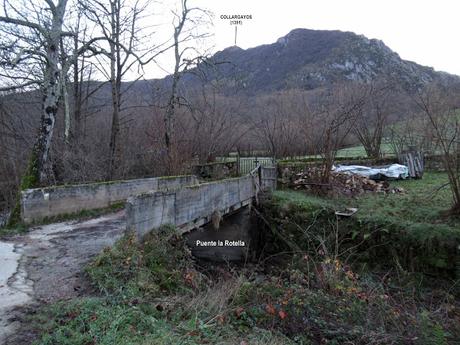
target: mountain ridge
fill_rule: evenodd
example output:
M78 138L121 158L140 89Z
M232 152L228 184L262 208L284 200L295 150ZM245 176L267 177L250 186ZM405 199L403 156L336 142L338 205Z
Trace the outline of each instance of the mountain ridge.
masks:
M328 30L295 29L275 42L245 49L235 46L228 47L216 53L204 63L199 65L193 74L184 78L184 85L189 86L199 81L195 74L200 74L202 79L209 81L221 80L228 83L230 88L244 88L248 94L254 94L277 91L294 88L307 89L313 89L327 84L348 81L369 82L375 79L382 78L390 79L407 87L417 87L435 81L446 83L460 83L460 77L449 73L436 71L431 67L423 66L412 61L402 59L397 52L393 51L382 41L378 39L372 39L348 31Z

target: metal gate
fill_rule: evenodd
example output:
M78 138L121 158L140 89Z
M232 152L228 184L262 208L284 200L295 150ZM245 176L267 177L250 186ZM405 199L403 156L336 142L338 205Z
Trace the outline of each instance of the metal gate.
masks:
M239 174L242 175L248 174L250 172L254 169L259 165L269 167L271 167L275 165L275 160L271 157L240 157L239 160Z

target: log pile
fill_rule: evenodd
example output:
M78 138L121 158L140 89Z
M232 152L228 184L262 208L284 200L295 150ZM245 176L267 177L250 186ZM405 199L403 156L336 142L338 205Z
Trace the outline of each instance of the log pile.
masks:
M296 190L311 190L309 191L327 190L336 194L351 196L359 195L367 192L378 193L406 193L402 188L391 188L388 181L375 181L363 176L336 172L331 172L330 180L329 183L321 183L321 168L311 168L306 171L296 174L291 181L290 186Z

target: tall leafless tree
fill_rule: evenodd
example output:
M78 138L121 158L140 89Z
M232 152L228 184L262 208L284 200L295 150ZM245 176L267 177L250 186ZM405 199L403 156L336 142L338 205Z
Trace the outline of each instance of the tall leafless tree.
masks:
M39 80L30 80L26 77L22 83L2 89L6 90L39 83L43 93L42 113L39 134L33 150L29 175L34 178L33 185L47 183L50 176L49 159L49 153L59 101L63 87L62 70L60 51L61 39L71 34L64 31L64 18L67 4L67 0L60 0L56 6L52 1L46 1L47 8L40 8L52 14L43 16L35 11L36 21L28 19L31 9L24 7L25 12L19 12L10 2L3 12L0 21L3 25L2 32L8 32L11 46L10 58L3 61L4 66L11 70L20 63L26 63L30 60L39 60L43 68L43 77Z
M184 103L179 94L179 82L183 75L191 68L204 59L204 53L199 51L196 44L201 40L209 36L209 33L197 31L198 26L206 27L206 24L210 22L211 18L210 13L198 7L189 7L189 0L180 0L180 6L179 10L174 12L173 27L174 68L171 77L171 83L169 95L166 106L164 120L165 134L164 138L165 142L168 168L170 173L177 169L177 152L175 132L176 112L178 107Z
M136 64L144 64L148 61L142 61L146 54L147 49L141 47L142 43L147 47L149 44L144 40L145 36L143 29L140 24L143 12L145 12L150 2L137 0L136 1L116 0L92 0L90 1L81 1L85 13L90 20L95 23L102 36L106 38L106 45L109 45L104 51L106 52L102 60L108 59L110 63L106 64L103 61L97 65L103 76L110 81L111 91L111 98L112 116L109 147L107 178L112 179L116 164L120 129L120 125L124 91L122 88L122 81Z
M75 60L83 53L89 51L95 54L100 53L92 45L105 37L94 37L85 42L80 42L77 48L69 51L65 49L68 40L74 38L76 34L66 27L68 0L44 0L40 2L5 0L0 10L0 30L1 34L0 45L0 76L4 85L0 89L0 91L8 92L19 89L25 90L33 86L39 86L42 96L40 123L38 133L30 155L29 162L21 182L21 189L32 188L49 184L55 182L53 169L50 158L50 151L58 110L64 97L66 104L65 108L67 121L69 112L66 82L68 78L68 73ZM19 218L19 203L16 203L8 224L13 225Z

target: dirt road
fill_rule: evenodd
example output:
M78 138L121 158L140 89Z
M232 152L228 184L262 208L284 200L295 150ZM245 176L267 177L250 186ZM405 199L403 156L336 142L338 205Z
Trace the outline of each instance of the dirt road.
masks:
M0 241L0 344L27 344L28 335L23 326L24 316L28 313L33 312L37 305L75 297L85 293L88 289L87 283L83 277L82 268L105 247L111 245L124 234L126 224L124 211L115 213L84 221L73 221L51 224L32 228L29 232L23 235L11 237Z

